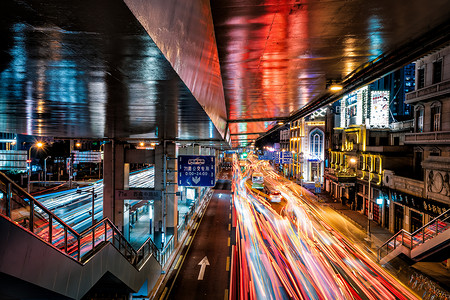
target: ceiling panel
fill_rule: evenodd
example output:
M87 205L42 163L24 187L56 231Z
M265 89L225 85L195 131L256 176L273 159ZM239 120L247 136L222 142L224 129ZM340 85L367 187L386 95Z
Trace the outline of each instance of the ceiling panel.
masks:
M230 121L264 118L284 118L328 94L325 83L330 80L345 80L355 69L388 53L393 53L404 44L427 33L434 27L449 21L450 1L444 0L429 1L413 0L406 3L402 1L372 1L360 0L348 1L278 0L254 1L232 0L211 0L211 4L228 112ZM230 126L231 133L255 132L267 130L266 123L260 122L246 126L242 124ZM414 47L421 47L420 43Z
M111 138L134 137L200 140L208 139L217 140L222 138L211 120L147 33L121 0L69 1L17 1L1 0L0 25L2 55L0 61L0 131L42 136Z

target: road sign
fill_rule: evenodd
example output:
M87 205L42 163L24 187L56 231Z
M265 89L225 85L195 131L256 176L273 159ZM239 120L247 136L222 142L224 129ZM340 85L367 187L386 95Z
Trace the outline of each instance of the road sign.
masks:
M281 154L282 152L282 157L285 158L291 158L293 157L292 152L288 151L282 151Z
M178 186L214 186L215 184L215 156L189 155L178 155Z
M291 164L292 162L292 158L282 158L281 160L281 164Z
M162 198L162 191L158 190L148 189L136 189L134 190L116 190L116 199L119 200L161 200Z

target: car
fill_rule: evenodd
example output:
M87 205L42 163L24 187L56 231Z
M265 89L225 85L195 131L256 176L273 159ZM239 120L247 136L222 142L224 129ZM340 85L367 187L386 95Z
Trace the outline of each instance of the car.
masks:
M281 193L278 191L272 191L269 196L270 197L270 201L273 202L281 202Z

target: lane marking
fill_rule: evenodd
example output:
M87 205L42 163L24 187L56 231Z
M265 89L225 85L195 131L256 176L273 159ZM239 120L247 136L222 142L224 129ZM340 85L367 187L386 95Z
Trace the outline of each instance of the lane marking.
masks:
M231 231L231 224L228 224L228 231Z
M225 289L225 291L224 300L229 300L229 293L228 289Z
M228 247L230 247L230 237L228 237Z
M229 219L231 219L231 212L229 215Z
M176 273L169 290L168 291L167 297L169 296L172 290L180 272L181 268L179 268ZM186 258L190 248L192 246L192 242L191 244L189 244L184 257L182 260L181 264L182 266ZM197 233L198 229L199 228L195 229L193 235L192 234L192 239L194 239ZM201 223L205 215L205 213L203 213L198 223ZM205 205L205 212L207 208L208 208L211 201L207 201L209 202ZM168 288L166 286L163 295L167 292L165 290ZM163 299L162 296L159 300Z
M182 260L183 255L179 255L181 256L179 257L177 262L174 268L175 269L177 269L178 268L180 263L181 263L181 258Z
M168 290L168 289L166 286L160 298L158 299L160 300L164 299L165 296Z
M195 223L193 229L195 230L197 228L198 224L198 223L199 222Z
M227 273L230 269L230 256L227 256L226 269Z
M189 245L191 240L192 236L189 236L187 241L187 245Z
M198 280L203 280L204 274L206 269L207 268L205 267L210 265L208 258L207 260L207 256L206 256L197 264L201 266L200 271L198 276Z

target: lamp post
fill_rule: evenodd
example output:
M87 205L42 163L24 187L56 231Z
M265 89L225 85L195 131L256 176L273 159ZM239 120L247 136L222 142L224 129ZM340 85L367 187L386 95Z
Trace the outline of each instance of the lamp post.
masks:
M92 214L91 212L92 218L92 225L96 224L95 223L95 209L94 211L95 198L97 197L97 193L96 195L95 190L93 186L92 189L89 191L87 191L81 190L77 188L77 189L76 193L80 194L84 192L85 193L91 193L92 197Z
M300 172L300 176L301 190L301 195L299 196L303 196L303 152L300 152L299 155Z
M368 215L367 232L367 236L365 239L365 240L370 242L371 240L370 221L372 219L371 212L371 174L369 169L368 187Z
M368 188L367 207L367 237L364 239L369 242L371 241L371 227L370 222L372 218L371 205L371 174L370 166L367 162L363 161L364 167L365 168L367 168L368 172ZM356 159L351 157L350 162L355 163L356 163Z
M46 162L48 158L51 158L51 156L49 156L45 158L44 161L44 186L47 186L46 177L47 179L46 175L47 177L47 166Z
M367 204L368 208L367 217L367 237L364 239L369 242L371 241L371 233L370 222L372 218L371 207L371 176L371 172L369 164L365 161L363 161L364 167L365 168L367 168L368 172L368 191ZM354 158L350 158L350 163L354 164L356 163L356 159Z
M34 146L35 147L39 149L43 147L43 143L42 142L38 142L36 143L31 145L28 152L28 161L29 165L28 172L27 192L30 193L30 189L31 171L31 150Z

